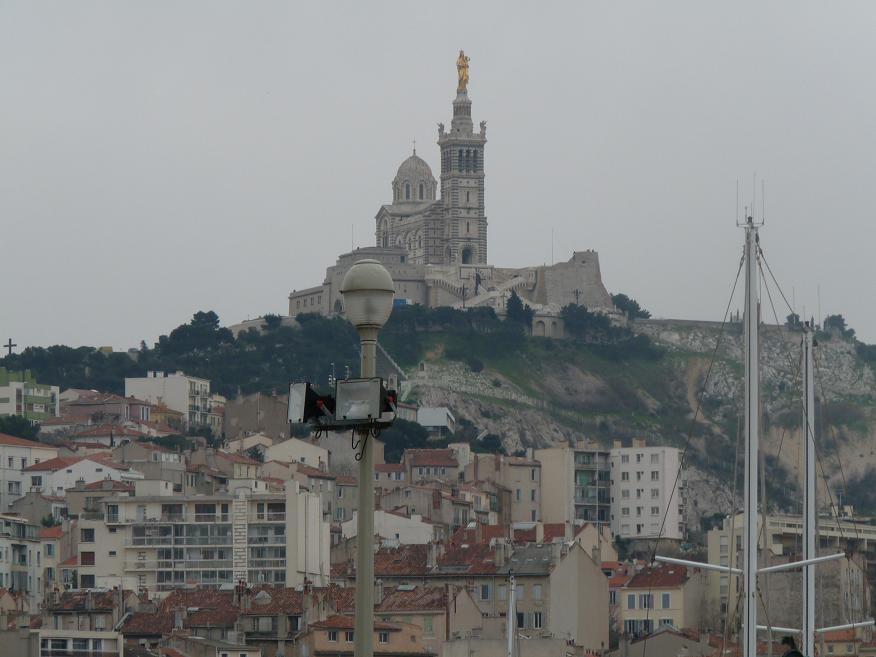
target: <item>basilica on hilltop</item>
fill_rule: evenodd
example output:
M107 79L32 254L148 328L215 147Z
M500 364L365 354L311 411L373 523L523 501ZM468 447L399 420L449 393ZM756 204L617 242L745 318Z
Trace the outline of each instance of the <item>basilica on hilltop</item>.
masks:
M322 285L292 292L288 297L290 317L300 313L343 314L343 299L339 288L348 268L359 259L378 259L389 271L395 282L397 303L461 307L489 306L502 315L513 291L535 310L533 335L564 337L560 309L571 302L581 304L592 310L615 313L612 301L602 282L597 252L576 251L568 262L521 268L500 268L488 263L488 224L485 211L486 121L480 121L477 131L472 120L472 103L468 95L469 59L461 50L457 60L458 82L449 129L439 122L437 140L440 168L437 181L429 164L415 152L401 163L391 183L391 202L381 205L375 216L375 246L362 248L340 255L334 265L328 267Z

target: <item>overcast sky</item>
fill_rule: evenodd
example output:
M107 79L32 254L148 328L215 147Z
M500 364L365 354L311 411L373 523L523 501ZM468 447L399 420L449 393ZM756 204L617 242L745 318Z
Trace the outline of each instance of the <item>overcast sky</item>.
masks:
M377 3L373 2L47 2L7 0L0 5L0 342L11 336L20 346L53 344L133 346L167 332L201 309L215 309L226 324L268 312L285 313L288 291L321 283L326 266L351 245L373 245L374 214L390 197L390 181L416 138L418 153L439 171L436 123L449 123L460 47L471 57L472 119L489 121L485 163L490 262L504 267L549 263L553 230L555 260L567 259L573 250L598 249L606 287L634 296L657 317L720 318L741 252L742 232L735 227L736 181L741 178L743 202L751 200L753 173L766 180L766 220L760 239L774 271L801 311L815 314L820 284L822 313L841 312L863 338L876 342L876 306L873 302L876 169L876 2L770 2Z

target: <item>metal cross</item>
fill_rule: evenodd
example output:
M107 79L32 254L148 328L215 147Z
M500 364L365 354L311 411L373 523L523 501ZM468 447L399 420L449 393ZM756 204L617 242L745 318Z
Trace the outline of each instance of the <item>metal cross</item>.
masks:
M12 348L18 346L18 345L12 342L11 338L9 338L7 344L3 345L3 347L7 349L8 353L7 354L8 356L12 354Z
M413 139L412 144L413 142L413 154L416 155L416 139Z

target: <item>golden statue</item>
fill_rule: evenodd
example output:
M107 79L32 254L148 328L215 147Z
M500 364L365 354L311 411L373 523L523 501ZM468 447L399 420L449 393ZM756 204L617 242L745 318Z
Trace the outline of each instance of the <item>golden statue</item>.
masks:
M468 71L470 58L465 55L463 50L460 50L456 64L458 72L458 92L466 92L469 79L469 73Z

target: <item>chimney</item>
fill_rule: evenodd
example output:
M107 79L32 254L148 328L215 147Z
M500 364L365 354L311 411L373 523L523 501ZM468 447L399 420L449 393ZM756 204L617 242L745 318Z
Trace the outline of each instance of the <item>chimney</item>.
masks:
M383 583L381 579L375 579L374 596L374 604L378 605L382 603L384 594L384 587Z
M504 541L497 541L494 547L494 562L496 567L503 567L505 563L505 545Z
M184 621L186 617L186 609L183 607L174 610L174 629L179 630L183 629Z
M541 521L537 521L535 525L535 543L540 544L544 542L544 526Z
M432 570L436 567L437 563L437 547L436 542L430 541L427 545L427 561L426 565L428 570Z

